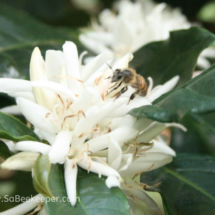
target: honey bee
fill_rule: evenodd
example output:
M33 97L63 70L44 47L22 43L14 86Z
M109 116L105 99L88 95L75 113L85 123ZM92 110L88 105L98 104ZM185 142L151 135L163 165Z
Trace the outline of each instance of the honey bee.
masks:
M111 78L111 83L117 82L116 83L112 88L113 88L109 93L117 89L123 84L126 85L115 95L116 97L115 99L119 98L120 96L128 90L128 86L130 86L135 89L137 90L132 94L131 95L129 100L128 103L129 105L130 100L132 100L134 99L136 95L143 96L145 96L147 92L147 85L145 80L142 76L137 74L135 70L131 68L127 68L123 69L117 69L113 72L113 76L107 77L110 78Z

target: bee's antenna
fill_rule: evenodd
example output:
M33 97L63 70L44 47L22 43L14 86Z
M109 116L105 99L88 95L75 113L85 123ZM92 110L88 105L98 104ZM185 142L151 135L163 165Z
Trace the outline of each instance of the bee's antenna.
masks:
M106 63L109 68L114 72L113 68L107 63Z

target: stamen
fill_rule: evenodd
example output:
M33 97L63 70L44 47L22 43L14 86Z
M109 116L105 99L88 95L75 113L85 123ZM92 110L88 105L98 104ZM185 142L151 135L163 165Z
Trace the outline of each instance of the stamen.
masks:
M80 113L81 114L86 118L86 117L85 113L81 110L79 111L78 112L78 118Z
M47 113L45 116L45 118L48 118L51 114L52 113Z
M146 170L148 171L142 171L138 173L137 173L132 177L132 181L133 180L138 176L143 173L147 172L153 168L154 166L154 164L153 164Z
M63 128L63 126L67 118L71 118L77 115L69 115L65 117L64 118L62 125L61 123L61 128Z

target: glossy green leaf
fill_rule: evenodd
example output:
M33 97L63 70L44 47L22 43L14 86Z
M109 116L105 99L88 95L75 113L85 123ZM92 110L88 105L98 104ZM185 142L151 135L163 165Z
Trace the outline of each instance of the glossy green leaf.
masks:
M193 214L198 215L203 215L214 214L215 208L215 185L214 187L215 179L215 157L209 156L198 155L190 154L177 154L177 156L172 163L166 166L150 172L144 173L141 177L141 182L151 185L162 182L159 186L153 189L154 191L158 191L162 196L165 208L166 215L189 215Z
M88 172L79 168L78 172L77 183L77 197L79 197L76 205L73 208L70 203L66 201L67 196L65 188L64 178L63 171L63 166L59 165L52 165L51 171L49 179L49 183L50 189L54 196L59 198L57 202L45 202L46 211L48 215L60 215L64 214L83 215L107 215L111 214L118 215L129 215L129 206L126 198L122 192L118 188L114 188L108 189L105 183L106 177L99 178L97 174L91 173L86 173ZM80 197L80 202L78 201Z
M215 144L214 140L215 136L215 112L210 112L212 113L200 114L202 115L192 114L188 114L182 119L180 123L182 124L187 128L187 132L184 132L177 128L173 129L171 141L171 147L177 152L199 153L215 155Z
M14 117L10 115L0 112L0 138L11 140L16 142L19 141L29 140L36 141L40 141L39 137L29 128L24 124L20 121Z
M199 54L206 48L211 45L215 45L215 35L214 35L205 29L201 28L193 27L187 30L174 31L170 33L170 38L164 41L151 43L144 46L135 53L134 54L134 59L130 64L137 69L137 72L146 78L152 76L155 86L164 83L169 80L176 75L180 76L179 86L187 82L192 76Z
M179 122L188 112L196 114L210 112L215 110L215 99L214 95L215 89L215 65L200 75L190 81L182 87L169 92L160 97L152 103L154 105L140 107L132 110L130 114L136 117L144 117L152 119L157 121L164 122Z
M48 49L56 49L61 50L63 45L65 41L74 41L78 47L79 53L83 50L77 38L77 33L73 30L62 30L55 28L42 24L23 12L18 11L12 8L8 7L3 4L0 4L0 76L3 77L24 78L28 78L29 74L29 64L31 55L34 47L38 46L43 53Z
M23 10L29 13L30 15L35 17L43 21L56 26L69 26L75 28L82 26L87 26L90 21L90 16L87 12L87 11L82 10L78 10L75 6L74 2L70 0L37 0L1 0L2 3L9 5L12 7L16 9Z
M47 155L40 155L36 161L33 168L33 183L34 187L37 191L38 192L44 195L44 196L53 197L53 195L50 190L49 187L48 181L49 179L49 175L51 167L51 164Z

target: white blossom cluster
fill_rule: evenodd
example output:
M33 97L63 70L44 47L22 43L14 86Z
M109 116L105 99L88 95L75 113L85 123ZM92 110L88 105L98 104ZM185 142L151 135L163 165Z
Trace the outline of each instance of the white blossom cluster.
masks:
M173 9L164 3L157 4L150 0L139 0L135 2L131 2L130 0L120 0L115 5L114 10L105 9L98 15L98 21L94 19L92 20L91 27L84 30L80 36L80 40L85 46L96 54L99 54L105 52L113 54L115 58L119 58L129 52L133 53L143 46L151 42L164 40L168 39L170 35L170 31L185 29L189 29L192 25L182 13L179 9ZM197 62L198 66L204 69L208 68L211 64L207 58L215 58L215 49L211 47L204 50L201 54Z

